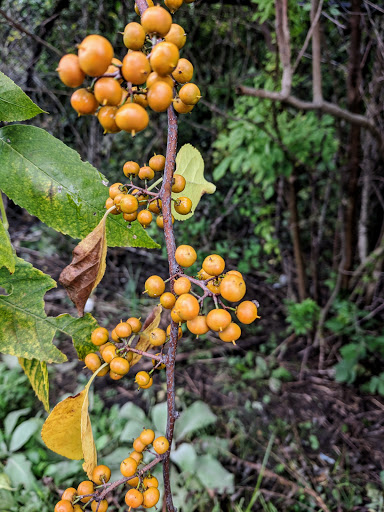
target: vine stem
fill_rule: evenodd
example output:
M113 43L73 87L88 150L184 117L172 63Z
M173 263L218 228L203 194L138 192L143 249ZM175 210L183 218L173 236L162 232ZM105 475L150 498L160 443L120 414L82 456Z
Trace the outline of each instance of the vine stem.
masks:
M6 231L8 231L9 225L6 213L2 195L2 191L0 189L0 209L2 220L3 225Z

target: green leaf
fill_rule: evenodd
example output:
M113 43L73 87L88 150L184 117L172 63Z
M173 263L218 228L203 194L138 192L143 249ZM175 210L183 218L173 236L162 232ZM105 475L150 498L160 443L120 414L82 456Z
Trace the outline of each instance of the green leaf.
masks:
M31 409L29 408L23 408L25 409L21 409L14 411L10 412L7 416L4 421L5 436L8 438L14 429L20 417L25 415L29 413Z
M8 459L4 470L11 480L13 486L21 485L27 489L33 489L36 485L36 481L31 468L31 462L26 458L24 454L18 453L19 454L14 454Z
M1 72L0 73L0 121L4 121L9 122L26 120L34 117L38 114L45 112L37 106L12 80Z
M25 445L28 441L41 427L42 423L39 419L35 418L31 418L17 426L12 435L11 441L10 442L9 449L11 452L15 452Z
M215 185L207 181L204 177L204 162L199 151L190 144L186 144L179 151L176 158L176 173L182 175L186 180L186 188L180 193L173 193L172 198L176 199L179 197L187 197L191 199L192 203L192 212L187 215L181 215L176 212L172 203L172 212L176 220L183 221L191 217L196 209L201 198L204 193L213 194L216 189Z
M74 318L67 314L56 317L47 317L44 308L44 302L43 298L46 292L56 286L55 281L22 259L16 257L16 269L14 274L10 275L4 268L0 270L0 286L4 288L9 295L0 295L0 352L31 360L35 359L47 362L63 362L67 360L66 356L52 344L53 337L58 330L72 337L76 350L81 358L87 353L96 349L89 341L92 330L98 325L89 313L81 318Z
M10 240L2 222L0 220L0 267L6 267L12 274L15 270L15 259L10 241Z
M197 468L196 466L197 456L196 452L194 448L191 444L187 443L182 443L177 449L172 451L170 456L173 463L177 464L182 471L191 474L193 474Z
M157 431L162 432L160 433L165 434L167 421L167 406L166 401L162 403L157 404L152 408L151 413L151 417L154 425Z
M209 490L215 490L219 493L227 492L229 494L233 492L234 486L234 475L230 473L221 465L219 461L210 455L206 455L199 457L197 463L199 468L198 477L205 488Z
M0 129L0 181L4 192L16 203L56 230L75 238L85 238L99 223L105 212L105 202L108 196L107 180L90 163L81 161L79 154L40 128L23 125L11 125ZM159 246L149 236L137 221L129 228L122 216L109 215L107 221L107 241L109 246L125 246L155 248Z
M211 424L216 421L216 416L213 414L208 405L201 401L197 401L185 410L181 415L176 424L175 431L175 436L177 441L184 439L187 435Z
M45 409L49 414L49 381L48 376L47 365L45 362L34 359L31 360L23 358L19 358L19 362L24 371L28 378L32 387L36 394L36 395L43 404Z
M132 443L136 437L137 438L139 436L143 429L143 421L140 421L136 419L131 419L126 423L122 432L120 436L120 442L128 442ZM146 428L149 428L146 423L145 422Z
M0 489L2 489L10 491L16 490L16 489L11 487L11 482L9 477L4 473L0 473ZM2 506L4 506L4 503L2 503Z

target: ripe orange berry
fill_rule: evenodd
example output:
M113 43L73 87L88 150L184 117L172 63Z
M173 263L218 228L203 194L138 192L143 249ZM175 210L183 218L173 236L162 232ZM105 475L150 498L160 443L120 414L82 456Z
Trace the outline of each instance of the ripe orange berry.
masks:
M198 316L200 310L200 306L198 301L192 294L186 293L188 294L182 294L176 301L175 306L175 310L184 321L191 320L197 316Z
M149 383L143 386L140 386L141 389L149 389L153 384L153 378L151 377L149 382L147 382Z
M116 335L120 338L125 338L129 337L132 333L132 330L131 325L125 322L121 322L114 328Z
M241 300L244 296L246 292L246 286L244 280L238 276L232 274L226 275L223 279L220 284L220 293L223 298L231 302L236 302Z
M115 373L115 374L123 376L127 374L130 368L129 362L125 358L121 357L116 357L111 361L110 366L110 368L111 372Z
M169 31L171 27L172 23L172 17L168 11L163 8L159 6L156 6L147 8L141 17L141 24L147 34L155 34L163 38Z
M133 161L126 161L123 167L123 171L124 175L128 177L132 175L138 175L140 168L139 164Z
M88 76L96 77L105 73L113 58L113 47L107 39L100 35L92 34L94 35L87 36L81 43L78 48L79 66Z
M101 366L101 362L99 357L96 353L90 353L85 357L84 361L87 368L94 372Z
M209 330L209 328L206 321L206 316L204 315L200 315L195 318L187 322L187 326L190 332L198 336L207 333Z
M137 218L138 222L145 228L152 222L153 218L153 217L150 211L148 210L143 210L139 212Z
M184 84L192 80L194 70L193 66L190 61L184 58L180 58L178 62L177 66L172 73L173 78L180 84Z
M148 89L153 85L158 82L161 81L166 83L173 89L174 85L175 85L173 80L171 76L170 75L162 76L155 72L151 72L147 79L146 85Z
M145 290L151 298L152 297L159 297L164 292L165 288L165 284L164 280L160 277L156 275L153 275L148 278L145 283Z
M104 129L104 133L116 133L120 132L120 128L117 126L115 118L118 108L114 106L104 106L100 108L98 114L97 112L97 117L100 123Z
M223 273L223 272L225 268L225 263L224 259L220 256L216 254L213 254L206 257L202 265L204 271L211 276L217 276Z
M159 488L158 487L159 483L156 477L152 476L150 477L145 477L143 481L144 487L148 488L153 487Z
M172 43L166 42L161 42L154 47L151 54L150 59L150 64L153 70L162 76L169 75L176 68L179 58L179 51L176 45Z
M154 177L154 171L151 167L147 166L144 166L140 168L138 176L140 179L145 180L143 179L152 180Z
M193 83L189 83L187 84L186 84L181 88L179 92L179 96L182 102L187 105L194 105L198 102L201 97L200 89L194 84Z
M185 114L189 113L193 110L194 106L195 105L186 105L186 104L182 102L182 100L178 97L173 100L173 106L176 112L177 112L180 114Z
M135 451L139 453L143 452L146 448L147 445L142 442L140 438L136 438L133 443L133 447Z
M97 377L104 377L109 371L109 365L106 366L97 373Z
M130 479L125 482L132 487L138 487L140 481L139 477L134 477Z
M178 295L189 293L189 292L191 288L191 284L190 280L186 277L181 277L174 282L174 292Z
M119 193L121 194L117 194L114 199L114 204L118 210L120 212L121 212L120 205L121 200L123 199L125 195L124 193Z
M151 67L149 61L144 53L140 51L132 51L127 53L123 60L123 64L121 69L123 77L129 82L135 85L140 85L146 82L147 78L151 71Z
M164 0L165 5L166 5L171 12L172 13L173 13L180 8L183 3L183 0Z
M187 268L191 266L196 262L197 256L196 252L193 247L192 247L188 245L182 245L176 248L175 257L177 263L183 268Z
M133 352L129 351L125 354L125 360L126 358L128 362L131 362L133 358Z
M174 44L180 49L185 45L186 39L186 34L184 28L179 25L174 23L173 22L169 31L164 38L166 42L170 42Z
M92 512L106 512L108 508L108 503L105 499L98 502L99 501L93 501L91 504L91 508Z
M82 88L77 90L72 94L71 99L71 104L75 111L80 115L89 115L94 113L97 109L99 105L94 95L85 88Z
M145 371L141 371L136 374L135 381L139 386L143 386L147 384L150 380L150 375ZM142 451L140 450L135 450L138 451Z
M162 214L161 214L157 216L156 222L157 226L161 229L164 229L164 218ZM171 221L173 225L175 220L173 215L171 215Z
M238 325L238 324L231 322L228 327L221 332L219 334L220 339L225 342L232 342L234 343L241 335L241 329Z
M124 30L123 39L124 44L128 49L135 50L139 50L143 47L145 40L146 36L145 32L141 24L135 22L131 22L126 25Z
M104 350L107 346L111 346L114 345L110 342L108 342L104 344L100 346L99 347L99 351L101 355L102 355L102 354Z
M206 286L212 293L219 294L220 292L220 284L217 279L213 281L209 281Z
M184 177L183 176L178 174L174 174L172 182L172 192L179 193L183 191L186 185L186 181Z
M175 309L174 307L171 311L171 317L174 322L179 324L184 323L184 321Z
M117 349L115 345L109 345L103 350L103 354L102 356L105 362L110 363L116 356L116 351Z
M149 488L143 492L143 504L144 508L150 508L154 506L158 503L160 497L160 493L158 489L155 487L151 487Z
M79 62L78 56L71 54L67 54L62 57L56 70L58 72L60 80L67 86L73 88L79 87L83 83L85 76L85 74L80 67Z
M147 127L149 122L149 118L148 114L145 109L141 106L135 103L126 103L119 108L117 112L115 117L117 126L124 131L131 132L132 135L143 130Z
M204 269L200 269L200 270L197 275L198 279L201 280L207 280L215 276L213 276L207 273Z
M111 337L114 342L116 343L120 342L120 340L116 333L115 329L113 329L111 333Z
M94 93L97 101L103 106L108 105L114 106L118 105L121 101L122 94L122 90L120 84L112 77L102 77L96 81L94 88Z
M105 207L108 211L112 206L115 206L112 198L109 198L106 200ZM119 215L120 213L115 207L110 213L113 215Z
M110 378L116 381L117 380L121 380L119 379L123 378L123 375L118 374L110 370L109 373Z
M243 301L237 306L235 314L241 323L246 324L250 324L260 317L258 315L258 311L256 306L253 302L249 301Z
M230 313L226 310L222 309L214 309L209 312L206 317L206 321L209 328L214 331L222 331L228 327L231 322L231 317Z
M149 161L149 166L156 172L160 172L164 170L165 164L165 157L162 155L154 155Z
M73 512L73 507L70 501L65 500L61 500L55 505L54 512Z
M179 197L174 204L175 211L180 214L182 215L186 215L190 213L192 208L192 201L187 197Z
M227 272L226 275L236 275L241 278L243 278L243 276L239 271L235 270L231 270Z
M75 488L71 487L69 488L67 488L63 493L61 497L62 500L66 500L72 503L77 495L77 491Z
M94 486L93 482L89 481L82 481L79 485L77 489L77 495L79 496L93 494L94 492ZM86 503L92 499L92 497L90 496L86 496L80 500L82 503Z
M141 329L142 325L141 321L138 318L132 317L125 321L130 324L132 328L133 333L138 333Z
M178 340L182 338L183 332L180 326L178 328ZM171 330L171 325L169 325L166 330L167 337L168 336L170 336Z
M132 458L128 457L121 462L120 469L121 472L124 477L128 477L132 476L136 473L137 469L137 461Z
M166 341L166 334L164 330L159 328L155 328L151 333L149 337L149 339L150 343L154 346L159 346L163 345Z
M162 202L160 199L156 199L156 200L150 202L148 206L149 210L153 213L157 213L158 215L161 211L162 207Z
M138 209L139 206L137 198L131 194L127 194L120 202L120 208L123 213L135 213Z
M169 442L164 436L160 436L153 441L153 447L156 452L156 453L161 454L165 453L169 448Z
M139 464L143 458L143 454L141 452L133 451L129 456L129 457L134 459Z
M110 198L114 199L118 194L121 194L120 185L122 188L123 184L121 183L114 183L113 185L109 187L109 194Z
M171 309L173 308L176 301L176 297L170 292L164 292L160 297L160 304L166 309Z
M126 505L134 509L140 507L142 504L144 499L142 493L136 489L131 489L126 493L125 497L125 501Z
M92 480L96 485L100 485L109 481L111 476L111 471L109 467L105 465L98 465L93 471L92 476Z
M152 444L152 443L155 438L155 434L153 430L151 429L144 429L141 433L139 437L143 444L148 445Z
M98 327L92 332L91 336L91 340L94 345L99 346L103 345L107 342L109 338L109 334L107 329L103 327Z

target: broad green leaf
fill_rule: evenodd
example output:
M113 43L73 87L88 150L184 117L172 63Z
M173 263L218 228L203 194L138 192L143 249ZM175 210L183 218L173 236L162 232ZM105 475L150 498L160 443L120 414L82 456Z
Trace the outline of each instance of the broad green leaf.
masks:
M44 308L44 302L43 297L48 290L56 286L55 281L22 259L16 257L16 271L11 276L5 268L0 269L0 286L4 288L8 295L0 295L0 352L31 360L35 359L47 362L63 362L67 360L66 356L57 349L52 343L53 337L58 330L72 337L76 349L81 359L95 347L89 341L92 330L98 325L89 313L81 318L74 318L67 314L56 317L47 317Z
M176 441L183 439L189 434L194 432L215 422L217 417L213 414L208 405L201 401L195 402L182 413L175 426L175 433Z
M25 409L21 409L14 411L10 412L6 417L4 421L4 430L6 438L8 438L15 427L20 417L21 417L29 413L31 409L29 408L23 408Z
M32 466L31 462L27 459L23 453L17 453L9 457L6 463L4 470L9 477L14 487L21 485L28 490L36 487L36 480L33 474L31 466Z
M127 419L131 419L133 418L139 421L145 422L146 420L146 416L144 411L139 407L133 403L132 402L128 402L122 406L119 412L119 417L122 418Z
M219 461L210 455L205 455L198 458L197 463L199 468L198 477L204 487L208 490L214 490L219 493L227 492L229 494L233 492L234 486L234 475L230 473L221 465Z
M34 359L31 360L23 358L19 358L19 362L29 380L31 385L37 396L42 403L46 411L49 412L49 381L48 376L47 365L45 362Z
M216 189L215 185L207 181L204 177L204 161L199 151L190 144L186 144L179 151L176 158L176 173L182 175L186 180L186 187L181 193L172 193L172 198L176 199L179 197L187 197L191 199L192 203L192 211L187 215L181 215L176 212L172 203L172 212L176 220L183 221L191 217L196 209L201 198L204 193L213 194Z
M0 121L4 121L9 122L26 120L34 117L38 114L45 112L37 106L12 80L1 72L0 73Z
M37 127L22 125L11 125L0 129L0 181L3 191L16 203L56 230L75 238L85 238L99 223L105 213L105 202L108 196L107 180L92 165L81 160L79 154L45 131ZM109 246L125 246L155 248L158 246L136 220L130 227L121 216L109 215L107 221L107 241Z
M13 253L12 246L10 240L2 222L0 221L0 267L6 267L11 274L15 271L15 257Z
M192 444L186 443L182 443L176 450L172 451L170 457L172 462L178 465L181 470L190 474L193 474L197 468L196 467L197 455L195 450Z
M28 441L37 431L41 425L41 421L36 418L30 418L17 426L12 435L9 447L10 452L15 452L25 445Z
M143 422L136 419L131 419L126 423L122 432L119 438L121 442L128 442L132 443L136 437L138 437L142 431L144 423ZM149 427L146 422L145 424L146 428L150 428Z
M157 404L152 408L151 413L151 417L154 425L157 431L164 435L166 431L167 417L167 404L168 403L165 402Z

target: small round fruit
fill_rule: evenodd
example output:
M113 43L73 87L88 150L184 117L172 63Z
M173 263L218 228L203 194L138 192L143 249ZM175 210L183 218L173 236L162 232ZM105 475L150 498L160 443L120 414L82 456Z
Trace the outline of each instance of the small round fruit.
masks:
M111 346L114 345L110 342L108 342L100 346L99 347L99 351L102 356L104 350L107 346Z
M94 88L94 94L97 101L103 106L107 105L114 106L118 105L121 101L122 94L122 90L120 84L112 77L102 77L96 81Z
M114 215L117 215L121 213L115 207L113 199L109 197L106 201L105 206L106 209L108 210L113 207L115 208L110 212L110 213Z
M87 368L94 372L101 366L101 362L99 357L96 353L90 353L85 357L84 361Z
M155 328L151 333L149 337L149 339L150 343L154 346L162 346L166 341L166 334L164 330L159 328Z
M116 333L115 329L113 329L111 333L111 337L114 342L116 343L120 342L120 340Z
M195 318L187 322L187 326L190 332L198 336L201 335L206 334L209 330L209 328L206 321L206 316L204 315L200 315Z
M161 42L154 47L151 54L150 59L150 64L153 70L162 76L168 75L173 72L177 65L179 58L179 51L176 45L172 43L166 42Z
M141 17L141 24L147 34L154 34L163 37L168 33L171 27L172 23L172 17L170 13L163 8L159 6L153 6L155 7L150 7L145 10Z
M175 211L180 214L182 215L186 215L190 213L192 209L192 201L187 197L179 197L174 204Z
M127 53L123 60L123 64L121 70L123 76L127 82L130 82L135 85L140 85L145 83L151 71L151 67L146 55L142 52L138 51L132 51Z
M141 321L138 318L132 317L125 321L130 324L132 329L133 334L134 333L138 333L141 329L142 325Z
M181 277L174 282L174 292L178 295L189 293L189 292L191 288L191 281L186 277Z
M160 304L166 309L171 309L173 308L176 301L176 297L170 292L164 292L160 297Z
M173 101L173 106L176 112L177 112L180 114L185 114L189 113L193 110L194 106L195 105L186 105L185 102L184 104L180 98L175 98Z
M115 120L118 127L123 130L132 133L132 135L143 130L147 127L149 122L149 118L148 114L145 109L141 106L135 103L126 103L119 108L116 114Z
M67 54L62 57L56 70L58 72L60 80L67 86L73 88L79 87L83 82L85 78L85 74L80 67L79 62L78 56L71 54Z
M94 492L94 486L93 482L89 481L82 481L79 485L77 489L77 495L79 496L93 494ZM92 497L90 496L85 496L80 500L82 503L86 503L92 499Z
M102 36L94 34L86 37L81 43L78 48L79 66L88 76L96 77L104 74L111 62L113 57L113 48L110 42Z
M135 381L139 386L143 386L147 384L150 380L150 375L145 371L141 371L137 373L135 377ZM142 451L140 450L135 450L138 451Z
M145 477L143 481L144 487L148 488L153 487L159 488L158 487L159 483L156 477L152 476L150 477Z
M159 214L161 212L162 208L162 202L160 199L156 199L156 200L150 202L148 206L149 210L153 213Z
M140 481L139 477L134 477L130 479L125 482L132 487L138 487Z
M94 95L85 88L82 88L77 90L72 94L71 99L71 104L75 111L80 115L89 115L95 113L99 105Z
M124 44L128 49L135 50L139 50L143 47L145 40L146 36L145 31L140 23L132 22L126 25L124 30L123 39Z
M142 493L136 489L131 489L126 493L125 497L125 501L126 505L134 509L140 507L143 503L144 498Z
M104 133L116 133L120 132L120 128L117 126L115 118L118 108L115 106L104 106L100 108L98 114L97 112L97 117L101 125L104 129Z
M72 503L77 495L77 491L75 488L71 487L66 489L65 489L61 497L62 500L66 500Z
M108 330L106 328L102 327L98 327L92 332L91 336L91 340L94 345L99 346L100 346L108 342L109 336Z
M137 218L138 213L136 212L129 214L124 213L123 216L124 220L130 223L134 222Z
M171 12L172 14L182 6L183 2L183 0L164 0L165 5L166 5Z
M238 276L231 274L233 275L226 275L222 280L220 284L220 293L223 298L231 302L237 302L241 300L244 296L246 292L246 286L244 280Z
M158 502L160 497L160 493L158 489L155 487L151 487L149 488L143 492L143 504L144 508L150 508L155 506Z
M132 458L128 457L121 462L120 466L120 470L122 474L124 477L128 477L132 476L136 473L137 469L137 461Z
M151 298L152 297L158 297L164 293L165 288L165 284L164 280L160 277L156 275L152 275L146 280L145 285L145 290Z
M140 452L134 451L128 456L133 459L136 460L137 464L139 464L143 458L143 454Z
M111 476L111 471L109 467L105 465L98 465L93 471L92 476L92 480L96 485L100 485L109 481Z
M241 278L243 278L243 276L239 271L235 270L231 270L227 272L226 275L236 275Z
M181 318L185 321L191 320L197 316L198 316L200 310L200 306L198 301L193 295L189 294L182 294L176 301L174 308Z
M182 102L187 105L194 105L198 102L201 97L200 89L194 84L193 83L189 83L187 84L186 84L181 88L179 92L179 96Z
M209 281L206 286L211 292L215 294L219 294L220 292L220 284L217 279L213 281Z
M151 72L147 79L146 85L148 89L153 85L158 82L161 81L167 83L173 90L174 84L175 86L174 81L170 75L162 76L155 72Z
M235 313L240 322L244 324L250 324L260 317L258 315L258 311L256 305L251 301L242 301L237 307Z
M186 34L184 28L179 25L174 23L173 22L169 31L164 38L166 42L170 42L174 44L180 49L185 45L186 39Z
M109 373L110 378L116 381L121 379L122 377L123 379L123 375L118 374L114 372L111 369Z
M147 382L149 383L143 386L140 386L141 389L149 389L153 384L153 378L151 377L149 382Z
M139 437L143 444L148 445L152 444L152 443L155 438L155 434L153 430L151 429L144 429L141 433Z
M118 337L121 338L125 338L129 337L132 333L132 330L131 325L125 322L120 322L115 328L115 332Z
M140 168L138 176L140 179L145 180L143 179L152 180L154 177L154 171L151 167L147 166L144 166Z
M103 377L108 374L109 370L109 365L106 366L99 371L98 370L97 377Z
M184 58L180 58L178 62L176 69L172 73L173 78L180 84L184 84L192 80L194 70L193 66L190 61Z
M176 311L174 307L171 311L171 317L174 322L180 324L184 322L183 320L177 311Z
M116 357L111 361L110 365L110 369L112 372L117 374L123 376L127 374L130 368L129 362L125 358L121 357Z
M131 362L133 358L133 352L129 351L125 354L125 360L126 358L128 362Z
M110 363L116 356L116 351L117 349L115 345L109 345L111 346L107 346L103 351L103 355L102 356L105 362Z
M156 223L157 225L160 229L164 229L164 218L162 214L160 214L156 219ZM171 221L173 225L175 220L173 215L171 213Z
M223 272L225 268L225 263L224 259L220 256L216 254L213 254L206 257L202 265L204 271L211 276L217 276L223 273Z
M200 270L197 275L198 279L201 280L207 280L215 276L213 276L207 273L204 269L200 269Z
M149 161L149 166L156 172L160 172L164 170L165 166L165 157L162 155L154 155Z
M115 199L116 195L121 194L120 186L121 187L124 185L121 183L114 183L113 185L109 187L109 194L110 198Z
M176 249L175 256L176 261L182 268L187 268L191 266L196 262L197 256L196 252L192 246L188 245L181 245Z
M164 454L169 448L169 442L164 436L160 436L153 441L153 447L157 454Z
M73 507L70 501L66 500L61 500L55 505L54 512L73 512Z
M124 213L134 213L138 210L139 206L137 198L131 194L128 194L124 196L120 202L120 210ZM124 336L119 336L122 337Z
M146 448L147 445L141 441L141 440L139 437L134 440L133 445L134 450L139 453L143 452Z
M174 174L172 182L172 192L178 193L182 192L185 188L186 184L186 180L185 179L182 175L176 174Z
M149 226L153 219L153 217L150 211L148 210L143 210L139 212L137 218L138 222L145 228L148 226Z
M222 341L226 342L230 342L234 343L241 335L241 328L236 323L232 322L231 322L228 327L219 333L219 336Z
M119 211L121 212L120 205L121 200L123 199L125 195L124 193L119 193L121 194L117 194L114 199L114 204L118 210Z
M139 172L140 168L139 164L133 161L126 161L123 167L123 172L126 177L133 176L137 176Z
M230 313L226 310L222 309L214 309L209 312L206 317L206 321L209 328L214 331L222 331L228 327L231 322L231 317Z
M178 328L178 340L180 340L183 334L183 332L180 326ZM166 330L167 337L168 336L170 336L171 332L171 325L169 325Z
M108 501L104 499L105 500L97 501L93 501L91 504L91 508L92 512L106 512L108 508Z

